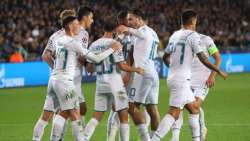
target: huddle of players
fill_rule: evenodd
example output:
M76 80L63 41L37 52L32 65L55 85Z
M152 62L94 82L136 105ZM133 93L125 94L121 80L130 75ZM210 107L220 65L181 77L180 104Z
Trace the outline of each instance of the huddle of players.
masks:
M183 12L182 17L182 29L177 31L171 36L163 58L165 64L169 66L168 86L170 90L170 109L168 113L161 121L157 107L159 90L159 80L158 75L154 66L154 60L157 54L157 47L159 43L158 37L154 30L146 25L146 18L140 10L123 11L118 14L118 26L116 20L111 17L104 19L103 27L104 33L102 37L94 42L88 47L88 32L85 30L90 27L93 22L93 10L88 7L79 7L77 14L71 10L64 10L61 14L62 29L54 33L50 38L43 54L43 59L48 63L52 70L48 85L48 90L42 114L35 126L32 141L40 141L42 137L44 129L51 118L54 114L53 120L52 131L50 141L62 141L67 128L67 119L71 120L73 135L77 141L88 141L93 134L105 111L112 109L108 122L107 141L115 141L116 137L116 133L119 128L121 141L129 141L129 134L128 115L130 115L137 128L141 140L146 141L157 141L164 137L171 127L173 128L173 136L172 141L178 141L182 120L181 111L184 107L190 112L189 121L192 132L193 141L198 141L202 140L200 123L199 119L200 105L204 99L208 91L208 87L213 86L216 73L226 78L226 75L218 69L220 62L219 53L211 38L204 35L200 35L195 31L197 15L194 11L190 10ZM95 111L92 117L85 127L84 118L86 111L86 104L81 90L82 66L92 69L94 64L97 75L95 101ZM146 124L145 117L139 108L142 104L150 119L151 129L150 134ZM211 64L207 59L208 55L212 55L216 61L215 65ZM190 79L197 84L191 90ZM203 65L205 65L216 72L212 72ZM203 120L203 128L205 130L204 118ZM197 69L193 71L193 67Z

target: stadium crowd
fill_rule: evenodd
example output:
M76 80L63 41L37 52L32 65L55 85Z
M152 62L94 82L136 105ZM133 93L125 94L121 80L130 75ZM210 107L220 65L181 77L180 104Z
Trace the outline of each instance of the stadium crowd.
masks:
M159 49L163 49L168 41L169 36L176 30L180 28L180 21L178 20L183 9L191 8L196 10L199 14L198 32L212 36L221 52L243 52L250 51L250 15L248 14L250 11L250 1L246 0L211 0L207 1L193 0L122 0L91 0L87 1L83 0L17 0L0 0L0 62L17 62L41 60L41 55L47 42L49 36L61 27L58 21L58 16L62 9L71 9L79 6L80 5L89 5L95 9L94 19L95 19L94 23L90 32L90 42L101 36L102 17L116 14L119 10L136 7L145 11L148 18L148 24L156 30L161 41Z

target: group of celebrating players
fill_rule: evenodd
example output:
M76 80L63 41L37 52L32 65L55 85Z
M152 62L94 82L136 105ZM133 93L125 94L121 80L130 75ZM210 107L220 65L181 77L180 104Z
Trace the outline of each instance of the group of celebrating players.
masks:
M112 16L103 17L103 36L89 45L89 36L87 30L93 22L94 11L90 7L83 6L78 9L77 13L73 10L65 10L61 12L60 17L62 28L51 35L42 56L44 61L48 63L51 69L51 75L48 84L47 94L42 114L34 128L32 141L41 141L44 130L49 121L53 116L53 122L50 141L63 141L67 129L68 119L71 120L72 130L75 140L80 141L89 141L95 129L101 120L105 111L111 110L107 125L107 141L115 141L118 130L120 133L119 140L124 141L129 141L130 133L128 121L130 115L137 129L141 141L160 141L167 133L172 128L173 135L170 141L179 141L180 130L183 123L182 111L185 106L189 113L189 122L192 133L192 141L203 141L206 135L207 129L205 125L203 109L201 107L202 102L208 93L208 89L214 85L216 73L226 79L227 75L219 69L221 61L220 54L213 41L209 36L203 35L196 32L197 13L192 10L185 10L181 15L182 28L174 33L170 38L163 57L163 61L169 68L167 84L170 91L169 106L170 107L168 112L161 121L157 106L158 102L159 88L159 77L154 65L154 60L157 56L157 49L159 42L158 36L154 30L146 25L146 17L143 12L138 9L123 11L119 12L116 18ZM96 72L96 86L94 112L92 117L86 125L84 117L85 117L87 109L86 104L81 88L83 65L91 73ZM212 56L215 60L214 64L210 63L208 56ZM140 106L144 108L143 113L140 109ZM150 131L147 130L150 124Z

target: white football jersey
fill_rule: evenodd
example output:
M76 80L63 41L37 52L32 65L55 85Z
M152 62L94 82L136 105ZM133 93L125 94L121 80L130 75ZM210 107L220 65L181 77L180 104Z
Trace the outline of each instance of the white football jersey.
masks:
M122 50L118 52L116 52L114 53L99 63L97 64L95 64L95 70L97 74L97 81L96 79L97 86L96 86L98 91L102 91L104 93L108 93L111 91L110 88L109 82L106 82L110 79L108 78L113 76L111 75L115 73L115 74L120 73L120 71L118 67L117 69L116 63L124 61L124 58ZM90 51L96 54L100 53L110 48L112 44L112 43L116 42L115 40L110 38L106 38L102 37L91 44L89 48Z
M195 87L196 86L204 86L211 72L211 70L201 63L198 57L195 54L192 66L191 85L191 86ZM208 36L201 34L200 33L201 47L206 56L209 57L209 56L214 54L214 53L218 52L218 50L212 38Z
M60 37L64 35L65 35L65 33L64 29L61 29L55 32L50 36L46 46L44 50L45 52L45 50L49 50L53 52L54 50L55 52L55 47L56 49L55 44L55 40L56 40Z
M87 49L88 47L89 35L87 31L83 28L81 26L79 34L76 36L76 40L80 43L82 47ZM83 67L79 62L79 60L76 67L76 70L75 77L82 77L82 73Z
M129 52L133 47L134 43L134 39L132 35L127 35L121 34L120 36L119 34L116 40L120 42L123 46L123 47L122 49L125 60L129 59L128 58L128 54Z
M76 66L78 62L78 56L84 56L88 54L89 52L86 48L82 48L82 46L76 38L73 38L66 35L64 35L60 37L55 41L55 45L56 49L55 54L54 69L51 76L57 79L66 79L73 80L75 74Z
M159 43L159 39L155 31L151 28L146 25L144 25L137 30L141 33L142 33L143 37L144 38L137 37L136 36L135 41L133 53L134 63L135 67L140 67L144 69L146 75L149 74L155 74L156 69L155 68L154 64L154 60L157 56L157 48Z
M193 59L195 54L202 52L202 48L200 46L200 37L198 33L194 31L183 29L181 29L177 31L170 37L168 45L165 50L166 54L170 54L170 63L169 67L168 80L177 80L182 81L187 80L191 78L191 71Z

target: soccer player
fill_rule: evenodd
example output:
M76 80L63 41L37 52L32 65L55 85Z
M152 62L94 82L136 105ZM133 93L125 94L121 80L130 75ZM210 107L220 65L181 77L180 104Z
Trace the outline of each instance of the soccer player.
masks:
M72 122L73 135L77 141L83 141L83 129L78 110L79 104L79 98L77 94L76 95L75 85L73 81L75 74L75 69L78 62L78 57L82 58L86 58L98 63L107 57L111 54L116 50L121 50L119 44L115 43L111 44L112 48L107 49L101 53L97 55L89 51L85 48L82 48L82 46L76 38L80 31L79 22L75 16L68 16L67 18L63 19L62 26L65 31L65 34L57 39L55 45L56 45L55 58L54 64L53 71L50 78L50 82L48 90L48 94L53 98L53 102L55 107L59 106L61 111L57 116L56 114L52 127L53 133L50 140L53 141L59 141L66 120L69 118Z
M154 65L154 60L157 53L157 49L159 42L158 36L154 30L146 25L145 21L146 19L143 13L139 10L135 9L136 10L129 11L128 18L128 22L129 26L134 28L129 28L125 26L119 26L118 30L123 33L127 32L131 34L136 37L133 51L134 67L142 67L145 71L144 75L139 75L135 74L131 87L129 94L130 98L134 100L129 102L129 111L136 126L142 140L145 141L149 141L150 138L147 127L145 123L145 119L140 110L140 106L141 104L145 105L148 113L149 113L151 120L151 127L152 135L158 126L160 118L157 106L158 102L159 86L159 79L158 74Z
M164 54L163 58L164 62L169 68L169 72L167 81L170 92L170 100L169 102L170 108L168 112L165 116L160 123L158 128L150 141L158 141L164 137L173 125L178 118L181 111L184 106L189 112L189 121L190 127L192 131L192 137L193 141L200 141L199 111L199 106L196 105L194 96L190 86L191 72L193 58L193 54L196 54L199 59L204 65L213 70L217 72L221 76L226 79L227 75L209 61L205 54L200 46L200 38L199 33L195 32L197 19L197 13L192 10L187 10L182 13L181 22L182 20L182 28L174 33L170 38L169 42Z
M32 141L40 141L42 138L44 132L44 128L47 126L48 122L56 111L57 107L54 106L52 98L50 95L47 95L45 101L42 114L41 115L34 128L33 134ZM50 36L50 37L42 55L43 60L48 63L52 72L53 70L54 61L53 54L55 47L55 40L65 34L64 30L63 29L59 30ZM62 20L69 16L75 16L76 14L74 10L65 10L60 13L60 19L62 24ZM49 88L49 85L48 86Z
M122 34L118 34L117 36L117 40L120 41L123 46L123 50L124 58L131 67L133 64L133 48L135 40L135 37L132 35L128 33L124 33ZM107 141L115 141L117 132L119 128L119 123L120 125L118 114L112 110L111 111L108 118L107 129ZM126 87L127 93L129 93L130 88L133 78L134 75L129 72L122 72L123 80L124 84ZM123 25L128 26L128 11L126 10L119 12L117 17L118 23L119 25ZM146 120L147 126L148 127L150 123L150 118L145 108L143 113ZM133 101L129 96L129 101L133 102Z
M89 141L94 132L94 131L98 124L101 120L104 113L106 111L110 108L113 102L114 104L114 109L118 114L120 122L120 133L122 141L129 141L129 136L128 113L128 97L123 83L121 74L119 70L130 72L136 72L139 74L143 74L143 69L136 67L138 68L131 67L125 63L123 53L121 49L120 52L115 53L110 56L100 63L96 64L97 79L96 83L95 106L95 111L91 120L87 124L84 133L84 141ZM112 17L104 20L103 26L104 32L103 37L92 43L89 49L94 52L98 53L102 52L110 47L111 43L118 42L113 39L113 32L117 25L114 19Z
M213 85L214 87L215 79L217 73L213 71L212 72L200 62L196 55L192 64L191 77L191 87L193 92L195 96L196 101L199 107L201 107L202 102L204 101L208 93L209 90ZM206 35L200 34L201 46L201 47L203 51L207 57L211 56L214 58L215 62L215 66L219 67L221 63L221 59L219 51L216 46L212 38ZM183 118L181 113L178 120L177 120L173 126L172 137L171 141L179 141L179 136L181 127L183 123ZM207 129L205 125L204 112L202 108L200 108L200 120L199 120L201 128L201 140L205 140Z
M76 37L79 42L81 43L83 48L88 48L89 36L88 32L85 30L90 28L93 22L93 15L94 11L90 8L85 6L81 6L78 10L77 15L78 20L81 27L80 28L80 32L78 36ZM87 108L86 101L85 103L85 98L82 92L81 86L82 78L83 65L87 66L86 65L86 60L79 60L79 63L77 64L76 71L74 78L74 82L76 90L76 92L79 98L80 108L80 113L83 126L85 126L85 122L84 118L86 114Z

